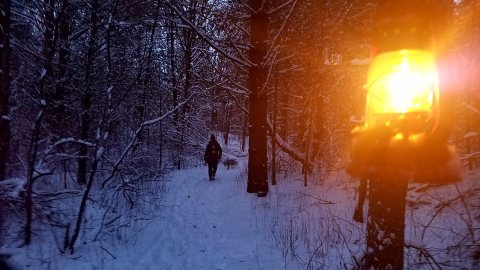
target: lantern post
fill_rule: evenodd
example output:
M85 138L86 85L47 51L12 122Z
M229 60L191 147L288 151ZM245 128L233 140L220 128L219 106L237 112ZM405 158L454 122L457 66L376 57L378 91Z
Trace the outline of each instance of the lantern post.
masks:
M367 222L367 247L363 266L367 269L404 269L404 239L406 194L409 181L453 181L458 179L458 172L446 172L444 169L454 155L446 143L447 134L439 134L441 121L440 94L440 81L437 60L437 53L438 36L436 23L444 13L438 2L406 0L402 1L386 0L378 2L373 37L373 56L365 88L367 92L366 99L365 122L353 130L352 153L352 162L348 169L350 175L369 180L369 206ZM356 210L355 217L357 221L361 220Z

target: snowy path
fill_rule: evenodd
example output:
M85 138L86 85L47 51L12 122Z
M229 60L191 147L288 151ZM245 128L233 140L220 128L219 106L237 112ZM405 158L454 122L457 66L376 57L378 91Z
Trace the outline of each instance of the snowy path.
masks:
M142 270L147 269L283 269L283 259L279 251L273 247L271 242L264 239L263 222L261 218L263 210L261 199L246 193L244 183L237 178L243 168L227 170L222 166L217 173L217 181L208 181L206 168L200 168L176 172L168 185L168 192L165 202L166 208L162 209L162 218L151 225L142 235L138 245L129 248L129 261L119 260L115 262L115 268L134 269Z

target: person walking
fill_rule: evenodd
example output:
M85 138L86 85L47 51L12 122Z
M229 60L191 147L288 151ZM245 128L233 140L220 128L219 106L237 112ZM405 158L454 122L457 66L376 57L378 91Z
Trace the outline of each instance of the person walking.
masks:
M219 144L216 140L214 135L212 134L206 148L204 158L205 163L208 164L208 168L209 180L211 181L215 180L215 175L217 170L218 162L220 161L222 154L222 149Z

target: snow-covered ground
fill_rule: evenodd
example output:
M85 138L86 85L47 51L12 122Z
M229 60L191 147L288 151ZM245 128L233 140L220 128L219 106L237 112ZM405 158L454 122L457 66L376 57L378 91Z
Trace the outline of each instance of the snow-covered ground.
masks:
M206 167L179 172L174 175L169 185L162 216L143 233L136 246L130 246L127 251L128 255L123 258L112 262L111 269L277 269L281 268L283 261L280 252L273 247L271 242L264 239L263 234L263 228L258 222L259 216L263 215L263 210L254 206L259 202L257 198L245 192L244 184L238 179L241 168L226 170L222 165L219 170L215 181L208 181Z
M73 255L61 254L56 246L42 242L36 237L30 247L9 250L13 255L12 262L20 269L249 269L353 269L362 258L365 247L365 224L353 222L352 215L355 204L355 189L358 184L345 174L338 173L321 181L312 179L308 187L303 187L303 180L299 174L281 175L278 185L270 187L268 197L260 198L246 192L245 161L240 159L240 165L228 171L223 165L219 167L216 181L208 181L206 166L175 172L166 178L166 190L162 204L148 220L136 222L135 234L121 236L118 241L103 240L79 243ZM407 204L406 229L406 265L409 269L473 269L478 266L473 258L480 253L479 236L478 174L467 174L466 180L459 184L439 187L415 184L410 185Z
M264 209L261 205L262 200L246 192L244 180L240 179L245 167L241 165L229 170L219 165L216 181L208 181L206 167L176 172L167 179L167 192L162 208L158 209L158 217L148 222L134 241L129 241L128 245L104 246L100 248L94 244L89 244L78 247L73 255L60 255L53 246L50 251L56 255L47 257L48 250L40 251L38 243L27 248L14 251L13 263L23 269L167 269L282 269L284 262L281 253L265 235L263 223Z

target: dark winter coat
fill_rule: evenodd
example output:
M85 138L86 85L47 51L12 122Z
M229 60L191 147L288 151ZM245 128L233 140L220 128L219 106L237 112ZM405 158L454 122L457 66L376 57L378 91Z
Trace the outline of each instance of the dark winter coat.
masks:
M208 163L212 162L216 163L221 159L222 153L222 149L219 144L215 139L211 139L207 145L204 157L204 161Z

